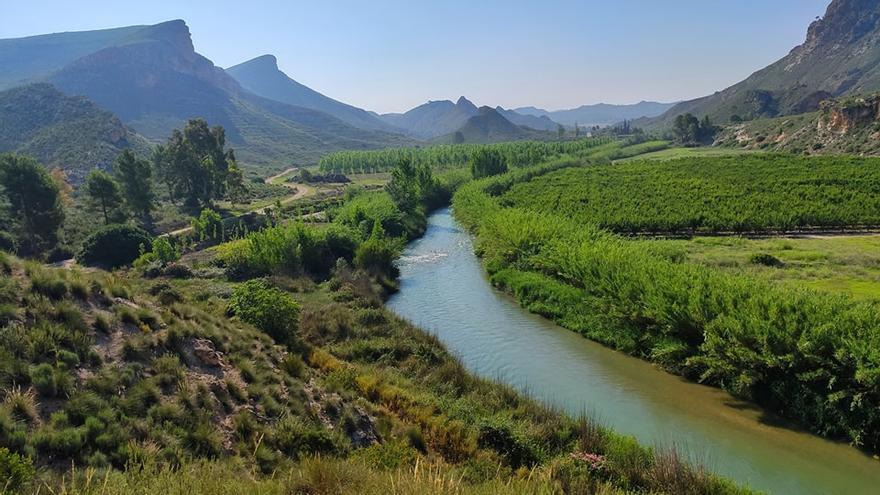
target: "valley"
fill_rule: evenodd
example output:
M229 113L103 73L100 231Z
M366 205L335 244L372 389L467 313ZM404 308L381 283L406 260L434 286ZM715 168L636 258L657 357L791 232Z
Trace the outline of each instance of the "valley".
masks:
M264 5L258 0L236 11L161 4L120 12L85 3L65 17L49 7L38 20L12 6L0 36L0 493L121 494L638 494L705 495L874 493L880 478L880 70L880 0L827 0L720 7L646 3L638 9L591 1L567 5L564 15L535 5L489 1L381 10L360 5ZM749 77L712 93L720 79Z

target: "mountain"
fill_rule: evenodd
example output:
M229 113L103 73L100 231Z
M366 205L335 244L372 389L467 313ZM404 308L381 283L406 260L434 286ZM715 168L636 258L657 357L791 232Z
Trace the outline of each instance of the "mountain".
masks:
M420 139L431 139L454 132L464 125L470 118L479 114L479 109L463 96L455 103L448 100L436 101L431 101L402 114L384 114L380 116L384 121L396 127L404 130L407 134Z
M203 117L212 125L222 125L226 130L227 143L234 148L242 164L278 168L294 163L312 163L327 152L346 149L369 149L412 144L412 140L397 134L356 128L326 113L265 98L251 93L208 59L195 52L188 27L183 21L177 20L150 26L123 29L124 35L98 36L92 31L82 36L101 39L107 42L97 51L82 56L51 72L45 79L67 94L85 96L102 108L118 116L123 123L149 139L157 142L167 137L172 129L181 127L189 118ZM75 32L64 35L76 38Z
M476 114L466 120L464 124L454 132L435 138L435 142L450 143L490 143L523 140L547 140L556 135L517 125L506 118L496 109L485 106L477 109Z
M600 104L584 105L574 109L551 111L533 107L523 107L514 109L518 114L540 117L547 117L554 121L571 127L576 124L585 126L602 125L608 125L620 122L624 120L631 120L646 117L655 117L661 115L676 104L670 103L663 103L642 101L636 104L626 105Z
M650 123L656 126L668 125L675 116L688 112L700 116L707 115L717 122L787 115L815 111L823 100L834 97L867 93L880 90L880 3L876 0L833 0L823 17L809 26L805 42L791 51L786 57L755 73L742 82L715 94L676 105L660 118Z
M146 140L129 129L113 114L102 109L86 98L67 96L49 84L42 83L19 87L0 92L0 152L14 152L33 156L48 167L61 167L67 171L69 180L73 183L80 183L93 167L107 168L124 148L132 148L145 154L149 146Z
M8 89L25 83L44 79L61 68L77 59L115 44L122 43L147 26L133 26L121 28L102 30L51 34L12 39L0 39L0 90Z
M292 79L278 68L276 56L264 55L227 69L226 73L233 77L243 88L257 95L284 103L319 111L326 113L352 126L363 129L396 132L400 130L384 122L376 115L359 108L337 101L307 87Z
M517 125L526 127L537 130L546 131L556 131L558 127L558 123L552 120L546 115L539 116L519 113L513 110L509 110L498 106L495 109L499 114L511 122Z

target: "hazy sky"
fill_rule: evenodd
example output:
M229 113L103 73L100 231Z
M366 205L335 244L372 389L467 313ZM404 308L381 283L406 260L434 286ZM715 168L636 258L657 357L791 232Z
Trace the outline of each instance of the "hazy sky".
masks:
M476 103L512 107L533 105L556 110L596 102L629 103L641 100L671 101L701 96L725 88L775 60L803 41L808 24L823 12L830 0L479 0L420 1L416 0L225 1L152 0L145 2L81 0L0 0L0 38L155 23L179 17L190 26L196 49L223 68L268 52L277 55L281 69L293 78L329 96L368 109L383 112L405 110L429 100L454 99L464 94Z

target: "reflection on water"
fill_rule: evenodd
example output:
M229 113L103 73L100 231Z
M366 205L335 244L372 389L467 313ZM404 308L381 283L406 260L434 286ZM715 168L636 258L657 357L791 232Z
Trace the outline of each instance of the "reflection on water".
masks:
M400 262L401 290L387 304L394 312L433 333L472 371L487 378L498 379L573 414L587 413L620 432L634 435L646 445L674 445L714 471L773 494L845 494L880 493L880 464L855 449L776 425L756 408L717 389L697 385L661 371L646 362L615 352L521 309L514 300L490 286L474 253L470 237L460 229L447 209L431 216L426 236L410 244Z

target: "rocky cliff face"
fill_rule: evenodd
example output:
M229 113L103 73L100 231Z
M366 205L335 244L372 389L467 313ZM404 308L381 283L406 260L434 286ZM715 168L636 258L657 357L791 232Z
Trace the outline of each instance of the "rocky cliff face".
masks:
M880 95L874 95L869 97L850 99L843 101L829 101L823 102L822 109L818 121L818 130L820 134L831 134L841 136L847 135L880 119Z

